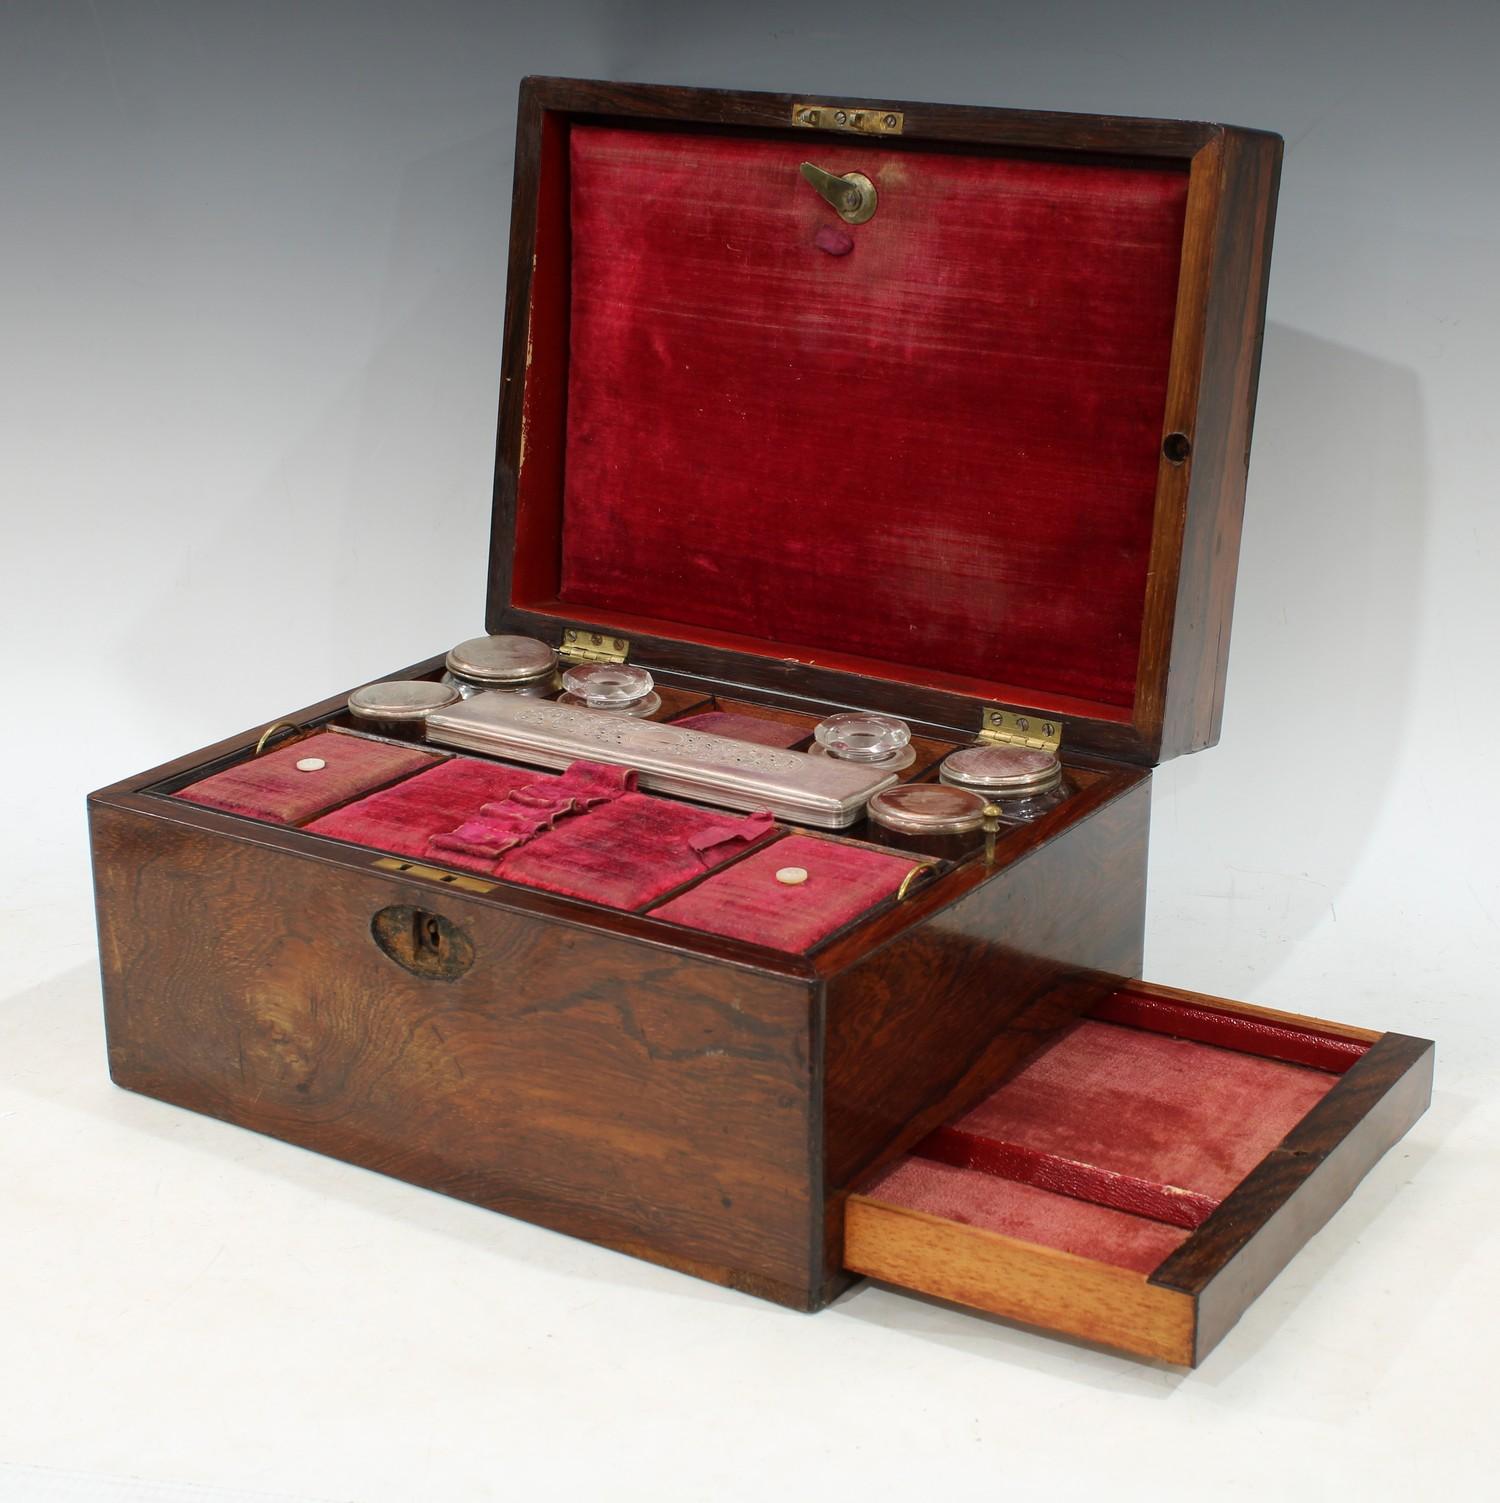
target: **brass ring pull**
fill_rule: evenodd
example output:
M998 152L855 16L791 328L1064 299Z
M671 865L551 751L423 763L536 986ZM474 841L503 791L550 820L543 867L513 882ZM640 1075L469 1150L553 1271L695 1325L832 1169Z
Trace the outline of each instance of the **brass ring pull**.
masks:
M300 731L301 727L290 721L281 721L268 726L262 733L256 744L253 755L258 757L262 754L271 738L280 730Z
M927 870L927 866L923 864L918 864L913 866L901 882L895 898L898 903L904 900L913 884L920 875Z

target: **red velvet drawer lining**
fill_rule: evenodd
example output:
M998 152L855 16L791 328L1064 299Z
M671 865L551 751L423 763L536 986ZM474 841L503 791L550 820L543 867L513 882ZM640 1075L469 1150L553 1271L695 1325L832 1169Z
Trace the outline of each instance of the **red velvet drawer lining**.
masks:
M1196 1227L1306 1116L1367 1045L1317 1028L1122 990L1093 1016L1069 1028L962 1118L937 1130L865 1190L874 1198L1145 1271L1175 1245L1141 1229L1150 1225L1180 1238ZM1080 1203L1110 1215L1079 1215Z
M897 1161L861 1193L877 1200L916 1211L1145 1274L1154 1270L1192 1235L1187 1230L991 1175L966 1170L914 1155Z
M1024 1147L1162 1186L1174 1186L1217 1200L1233 1189L1333 1086L1335 1075L1253 1054L1090 1019L1077 1023L1032 1057L1002 1085L952 1125L977 1137Z
M955 1127L938 1128L915 1150L919 1156L956 1167L984 1173L1185 1229L1196 1229L1220 1203L1205 1195L1066 1158L1015 1143L986 1138Z
M1091 1015L1098 1021L1107 1021L1340 1074L1362 1057L1370 1046L1365 1042L1297 1023L1217 1009L1208 1006L1121 989Z

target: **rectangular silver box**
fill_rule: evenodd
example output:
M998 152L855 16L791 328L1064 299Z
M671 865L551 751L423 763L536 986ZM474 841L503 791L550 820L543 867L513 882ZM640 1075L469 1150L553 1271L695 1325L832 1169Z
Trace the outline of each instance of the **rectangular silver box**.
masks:
M843 829L860 818L871 795L897 782L894 773L808 753L764 746L690 729L609 712L489 691L427 716L426 729L431 742L539 766L560 768L581 759L634 768L644 789L741 810L769 810L779 818L819 828Z

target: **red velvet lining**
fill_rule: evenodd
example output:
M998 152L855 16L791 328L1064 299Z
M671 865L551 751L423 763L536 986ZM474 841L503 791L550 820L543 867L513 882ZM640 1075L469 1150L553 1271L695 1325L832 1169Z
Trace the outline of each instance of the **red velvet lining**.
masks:
M639 908L723 863L771 828L770 815L741 816L620 790L617 770L577 762L562 776L467 758L454 758L399 785L369 796L307 825L310 832L396 854L455 867L618 908ZM498 821L494 812L514 803L519 790L527 790L523 803L539 815L517 840L514 820Z
M1121 708L1133 702L1187 183L1181 170L905 152L851 139L788 142L577 126L571 131L571 349L561 543L561 600L581 613L619 613L1010 684ZM866 171L881 192L875 218L848 230L854 249L836 257L817 247L818 231L840 222L796 171L808 153L836 171ZM522 506L529 540L538 515Z
M1020 1144L998 1141L946 1126L932 1134L918 1147L919 1156L957 1167L970 1169L1187 1229L1197 1228L1219 1203L1210 1197L1039 1151Z
M636 787L636 774L632 769L577 760L559 777L546 777L511 790L504 797L482 804L476 817L467 819L455 831L434 833L428 843L435 852L464 854L497 862L502 855L553 828L557 822L619 798Z
M569 821L504 857L496 870L504 879L621 909L638 909L729 859L770 829L771 817L715 811L632 792L585 815Z
M803 953L896 892L914 864L911 860L865 847L809 836L789 835L709 878L653 911L653 915L703 931L743 940L790 953ZM802 868L809 876L800 886L779 883L775 873L784 868Z
M546 782L552 774L466 758L456 757L389 789L382 790L310 823L306 828L312 833L399 855L491 874L495 860L453 850L436 857L430 843L432 836L457 829L486 803L499 800L519 788Z
M285 824L297 824L348 800L435 763L432 753L373 740L324 732L306 737L236 764L179 791L175 796L189 802L239 815ZM325 766L311 771L298 770L298 761L320 759Z
M808 729L768 718L724 711L705 711L681 717L674 724L743 741L789 749L806 740L809 734Z
M1075 1025L954 1125L961 1130L986 1139L1009 1142L1157 1184L1177 1186L1217 1200L1234 1187L1332 1087L1336 1076L1296 1065L1108 1023L1086 1021Z
M1332 1088L1337 1074L1263 1056L1252 1032L1249 1053L1089 1019L1069 1029L959 1121L939 1130L865 1189L873 1197L1147 1272L1209 1214ZM1154 1224L1169 1237L1154 1237L1140 1229ZM1084 1216L1081 1205L1108 1215Z
M1117 1266L1144 1274L1152 1272L1188 1238L1186 1230L1021 1183L913 1156L899 1160L863 1191L877 1200Z
M1219 1046L1341 1074L1368 1051L1369 1043L1316 1029L1303 1024L1214 1009L1204 1005L1121 990L1091 1014L1098 1021L1111 1022Z

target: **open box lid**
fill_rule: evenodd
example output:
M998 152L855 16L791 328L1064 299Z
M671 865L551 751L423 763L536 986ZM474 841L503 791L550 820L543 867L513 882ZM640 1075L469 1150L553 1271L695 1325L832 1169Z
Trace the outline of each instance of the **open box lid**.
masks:
M1278 137L1216 125L529 78L521 85L487 628L560 640L570 628L628 641L631 661L772 693L885 711L914 720L1017 737L1148 763L1213 744L1219 729L1281 143Z

